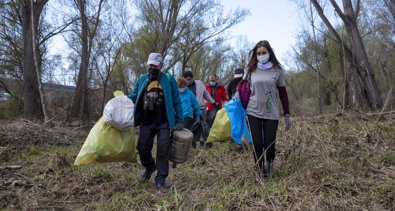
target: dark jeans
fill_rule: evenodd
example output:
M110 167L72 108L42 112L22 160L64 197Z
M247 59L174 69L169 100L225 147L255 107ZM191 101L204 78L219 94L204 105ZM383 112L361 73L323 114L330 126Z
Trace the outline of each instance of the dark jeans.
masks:
M141 163L146 169L151 170L155 169L155 165L157 170L157 175L155 178L155 183L164 186L165 184L165 180L168 175L169 171L169 159L170 135L170 131L169 126L167 122L163 123L154 124L146 125L140 125L140 132L138 140L137 149L139 153ZM153 141L156 134L157 136L157 143L156 166L152 156Z
M184 128L189 129L187 130L191 130L195 121L194 118L188 117L184 117Z
M263 119L259 118L249 115L247 115L248 122L250 129L254 147L254 156L255 164L256 162L261 170L265 169L264 168L264 161L265 159L263 154L265 149L266 153L266 160L270 162L274 161L275 155L275 146L276 134L278 126L278 120Z
M202 126L197 128L197 130L193 131L192 131L194 135L193 140L194 143L199 142L201 136L203 136L204 141L202 142L205 142L208 136L209 128L206 121L206 108L204 107L205 108L200 108L200 109L202 113L202 118L201 122Z

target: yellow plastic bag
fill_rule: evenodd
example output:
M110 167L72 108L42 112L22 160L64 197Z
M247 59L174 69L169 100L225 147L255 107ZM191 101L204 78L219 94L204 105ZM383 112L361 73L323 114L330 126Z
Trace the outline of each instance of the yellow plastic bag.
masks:
M134 129L132 128L125 130L119 130L105 123L101 117L98 122L94 126L91 130L74 163L74 165L87 164L98 162L100 163L107 162L118 162L122 161L131 162L137 162L136 155L136 135Z
M218 111L214 120L214 122L210 130L206 143L210 143L231 140L231 130L230 121L226 112L225 108L223 108Z
M73 165L88 164L97 162L101 163L108 162L120 162L124 161L129 162L137 162L136 153L136 136L135 132L133 128L128 128L124 130L119 130L104 122L103 117L98 120L98 121L91 130L82 147ZM123 91L115 91L114 94L115 97L124 95Z

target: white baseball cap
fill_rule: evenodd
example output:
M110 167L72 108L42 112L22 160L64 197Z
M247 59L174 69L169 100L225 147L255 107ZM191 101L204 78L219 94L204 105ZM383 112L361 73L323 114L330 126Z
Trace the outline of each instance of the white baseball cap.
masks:
M159 53L150 53L148 58L147 65L152 65L150 64L157 66L161 64L162 62L163 64L163 59L161 54Z

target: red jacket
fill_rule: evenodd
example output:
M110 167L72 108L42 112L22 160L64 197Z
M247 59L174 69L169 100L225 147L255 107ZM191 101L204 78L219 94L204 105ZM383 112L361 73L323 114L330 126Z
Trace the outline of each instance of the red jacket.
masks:
M224 104L222 103L227 101L226 91L223 85L220 85L218 84L214 87L207 85L206 84L206 89L208 92L217 103L218 103L220 109L223 105ZM214 106L213 103L207 102L206 104L209 111L213 109ZM214 95L213 97L214 93L211 92L215 90L215 97Z

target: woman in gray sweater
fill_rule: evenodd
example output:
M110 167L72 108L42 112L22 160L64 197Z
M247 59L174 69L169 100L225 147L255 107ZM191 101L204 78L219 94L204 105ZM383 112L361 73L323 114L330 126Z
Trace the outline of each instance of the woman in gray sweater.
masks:
M277 93L278 91L281 101L285 119L285 132L289 129L291 125L288 99L285 85L284 72L271 47L268 41L264 40L258 42L250 52L250 59L248 65L248 72L247 77L250 77L251 87L251 95L246 110L248 122L253 140L254 152L254 158L261 180L266 182L271 172L275 155L275 145L276 135L280 114ZM265 159L265 153L266 151L266 162Z

